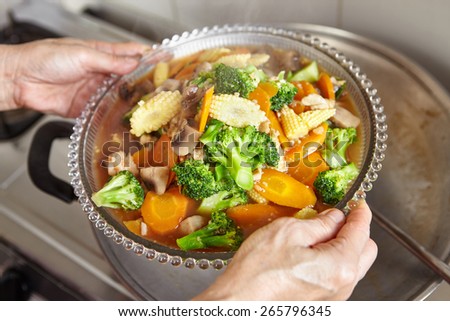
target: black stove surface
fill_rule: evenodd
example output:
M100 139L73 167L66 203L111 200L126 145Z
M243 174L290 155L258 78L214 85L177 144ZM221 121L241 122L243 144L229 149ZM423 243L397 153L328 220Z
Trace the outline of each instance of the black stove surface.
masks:
M11 244L0 238L0 301L4 301L15 300L13 301L35 299L42 300L55 300L62 301L87 300L89 298L78 292L64 282L46 272L43 268L20 252Z

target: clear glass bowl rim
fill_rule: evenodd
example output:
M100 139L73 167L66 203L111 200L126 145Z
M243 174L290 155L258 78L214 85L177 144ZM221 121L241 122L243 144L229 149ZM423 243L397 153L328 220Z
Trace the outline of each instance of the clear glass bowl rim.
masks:
M159 45L155 45L150 55L154 55L166 48L182 44L184 41L204 36L226 35L232 33L260 33L279 36L295 40L312 47L331 58L351 76L360 89L369 108L369 122L371 137L369 137L368 155L361 167L361 172L344 198L344 199L335 206L347 213L356 203L360 199L365 199L365 193L371 190L373 182L378 178L377 172L381 170L386 148L387 130L386 118L381 100L367 75L352 61L346 57L343 53L323 42L318 38L311 35L268 26L248 25L238 25L230 26L221 26L207 27L178 35L174 35L171 39L166 39ZM69 173L72 185L84 212L97 229L102 230L105 236L112 239L115 243L120 244L127 250L131 250L137 255L144 256L148 259L177 266L183 265L190 269L197 266L203 269L211 267L217 269L224 267L235 252L185 252L177 249L173 249L140 237L130 232L122 225L113 220L106 219L109 215L104 209L98 208L92 203L86 189L88 183L84 177L83 152L84 139L91 118L98 103L119 78L113 76L105 80L103 84L89 100L80 116L76 119L69 147Z

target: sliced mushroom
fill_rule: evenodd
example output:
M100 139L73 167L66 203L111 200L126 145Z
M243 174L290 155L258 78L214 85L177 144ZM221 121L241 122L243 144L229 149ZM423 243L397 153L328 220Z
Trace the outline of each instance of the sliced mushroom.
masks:
M334 116L331 119L337 126L342 128L355 127L355 128L359 125L360 121L360 119L351 113L351 112L344 108L340 106L336 106L336 112Z
M263 70L265 71L267 75L272 76L276 76L279 72L283 70L287 72L290 71L294 71L300 69L299 56L298 52L292 50L282 51L278 50L268 47L263 47L262 50L258 50L259 53L266 53L270 55L270 58L268 62L264 64Z
M207 225L208 221L208 218L200 215L194 215L189 217L188 217L181 222L178 229L179 231L182 235L187 235Z
M175 79L166 79L157 89L156 87L155 93L159 93L163 91L172 91L179 90L181 86L181 82L179 80Z
M205 92L205 88L200 88L195 85L189 85L185 87L182 93L182 104L183 108L181 113L183 118L192 118L197 112L198 104L203 97Z
M151 145L155 143L158 139L158 137L154 135L147 134L143 134L143 135L139 137L139 143L142 145Z
M111 177L115 175L121 171L126 170L128 170L133 173L133 175L137 176L139 172L137 167L133 160L133 158L129 155L125 156L124 152L122 151L118 151L120 152L115 152L108 156L108 163L107 167L108 169L108 173Z
M211 63L207 62L201 62L195 69L195 74L193 78L195 78L202 72L206 72L212 70L212 66Z
M199 141L199 139L202 133L198 131L192 127L187 124L180 133L172 142L172 147L175 153L180 156L185 156L193 152Z
M119 88L119 96L130 103L130 105L134 105L145 95L155 90L155 87L152 81L147 79L137 84L123 83Z
M205 156L203 148L199 147L196 147L192 152L192 157L194 160L198 160L203 161Z
M165 192L169 176L170 170L168 166L164 166L158 167L151 166L140 169L140 175L144 183L147 185L151 185L156 194L161 195Z

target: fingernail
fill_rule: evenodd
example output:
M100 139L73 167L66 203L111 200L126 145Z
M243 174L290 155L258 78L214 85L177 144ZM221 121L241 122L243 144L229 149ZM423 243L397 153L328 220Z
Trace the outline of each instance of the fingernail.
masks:
M345 219L345 215L339 210L334 208L323 211L317 215L320 216L326 216L332 219L335 223L339 223L343 221Z

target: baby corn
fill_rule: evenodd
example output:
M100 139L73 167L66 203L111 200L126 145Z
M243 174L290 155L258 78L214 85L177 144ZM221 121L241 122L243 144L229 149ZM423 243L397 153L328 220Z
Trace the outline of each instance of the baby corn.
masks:
M233 54L235 55L230 55L224 56L218 59L215 63L221 63L231 67L238 68L245 68L248 64L249 59L251 58L251 54Z
M198 58L199 63L200 62L212 62L218 60L218 59L226 54L228 54L231 50L227 48L222 47L220 48L214 48L205 50Z
M248 61L248 65L253 65L257 67L262 65L269 61L270 57L268 54L252 54L249 60Z
M247 191L247 194L250 199L259 204L268 204L268 200L259 193L253 188L253 189Z
M154 72L153 80L155 87L159 87L164 81L168 79L169 75L169 64L165 62L160 62L156 64L156 66Z
M286 106L281 109L281 121L283 129L285 134L288 139L293 140L301 138L307 135L309 131L315 128L325 121L332 117L335 113L335 109L333 108L316 110L304 112L298 115L289 107Z
M336 109L334 108L330 108L328 109L321 109L304 112L299 115L307 125L309 131L310 130L315 128L330 118L335 115Z
M230 126L242 128L251 125L257 127L266 119L265 113L261 111L259 105L247 99L234 95L225 94L221 95L214 95L212 99L210 110L210 116L221 121Z
M290 107L284 106L281 110L281 122L284 133L286 137L290 140L294 140L303 137L307 135L309 130L307 125L302 118L297 115Z
M158 94L147 101L142 103L132 115L130 121L131 128L130 132L139 137L145 133L149 133L157 130L168 123L181 109L181 102L182 96L178 90L176 91L165 91Z
M309 207L305 207L294 214L294 217L298 219L309 219L314 217L317 216L318 212L314 209Z

